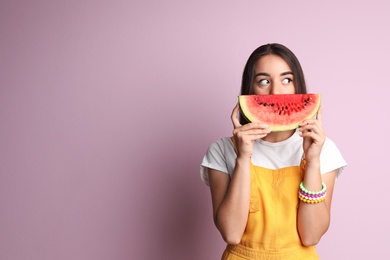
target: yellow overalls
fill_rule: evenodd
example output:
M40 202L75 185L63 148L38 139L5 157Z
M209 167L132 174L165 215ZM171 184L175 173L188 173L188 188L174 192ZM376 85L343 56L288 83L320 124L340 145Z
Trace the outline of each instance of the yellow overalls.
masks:
M239 245L227 245L221 260L257 259L278 260L292 259L297 260L310 259L320 259L314 246L306 247L302 245L298 234L297 225L298 193L299 185L302 180L302 170L300 166L291 166L276 170L268 169L251 164L251 194L249 215L246 228Z

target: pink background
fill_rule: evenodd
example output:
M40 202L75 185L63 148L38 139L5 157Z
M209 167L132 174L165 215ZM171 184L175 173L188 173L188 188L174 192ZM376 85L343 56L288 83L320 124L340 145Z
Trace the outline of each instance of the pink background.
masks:
M318 247L322 259L385 259L390 246L389 199L390 168L388 147L390 143L388 122L390 39L390 5L388 1L252 1L144 1L104 0L37 1L1 0L0 5L0 259L8 260L149 259L219 259L225 244L212 223L210 192L199 178L199 164L210 143L231 133L230 113L237 99L241 74L247 57L259 45L270 42L282 42L294 51L302 63L310 92L323 93L324 123L328 136L336 142L349 165L336 185L331 226Z

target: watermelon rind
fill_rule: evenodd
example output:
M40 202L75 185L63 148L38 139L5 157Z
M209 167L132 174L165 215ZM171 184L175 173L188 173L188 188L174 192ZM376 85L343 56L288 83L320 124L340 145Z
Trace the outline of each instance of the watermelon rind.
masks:
M272 132L275 132L291 130L298 128L300 123L305 120L314 118L321 104L321 95L310 93L308 94L289 94L267 95L240 95L238 98L241 112L246 119L250 122L261 122L266 124L271 128Z

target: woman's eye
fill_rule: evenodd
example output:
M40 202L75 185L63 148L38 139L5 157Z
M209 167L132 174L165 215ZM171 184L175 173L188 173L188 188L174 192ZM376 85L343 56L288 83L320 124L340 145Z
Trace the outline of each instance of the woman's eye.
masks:
M284 78L286 79L283 79L282 83L284 84L288 84L292 82L292 79L288 78Z
M267 85L271 82L269 80L265 79L261 79L260 81L259 79L259 84L262 85Z

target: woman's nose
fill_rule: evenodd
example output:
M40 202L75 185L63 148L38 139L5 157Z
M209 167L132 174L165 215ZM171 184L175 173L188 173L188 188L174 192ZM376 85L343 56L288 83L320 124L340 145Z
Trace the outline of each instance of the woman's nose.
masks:
M270 94L281 94L281 88L280 84L274 83L271 84L271 89Z

